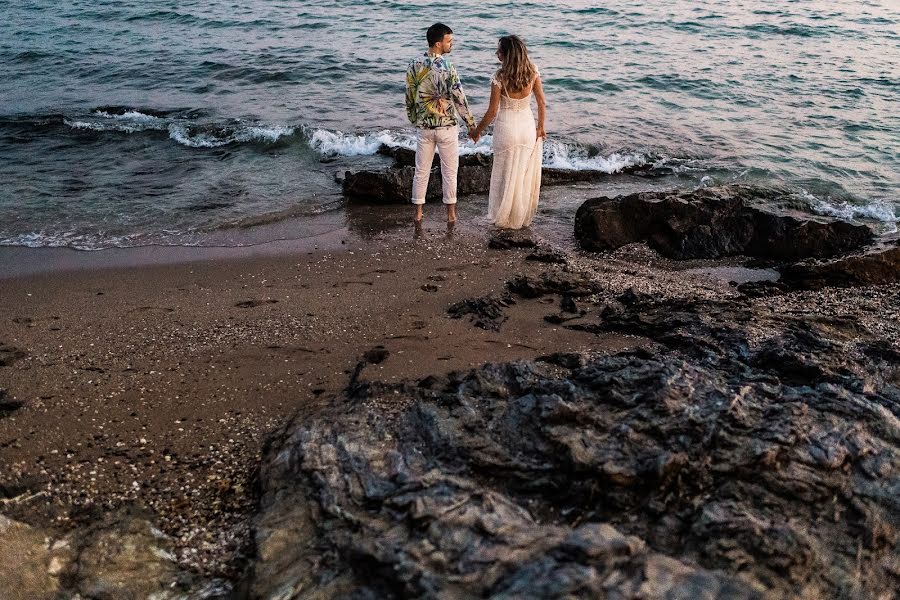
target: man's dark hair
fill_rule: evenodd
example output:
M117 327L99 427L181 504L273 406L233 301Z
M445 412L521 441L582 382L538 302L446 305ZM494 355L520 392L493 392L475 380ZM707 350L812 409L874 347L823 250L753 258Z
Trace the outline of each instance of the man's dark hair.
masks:
M445 35L454 33L449 27L441 23L436 23L427 29L426 36L429 47L430 47L443 40Z

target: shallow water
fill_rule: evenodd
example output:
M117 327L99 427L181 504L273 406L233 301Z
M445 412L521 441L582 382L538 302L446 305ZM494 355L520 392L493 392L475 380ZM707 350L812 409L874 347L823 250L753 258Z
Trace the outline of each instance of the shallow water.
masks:
M792 188L796 207L894 229L900 194L900 10L893 0L836 4L815 0L772 3L759 1L629 2L485 3L463 0L435 9L431 4L376 1L247 2L238 7L218 0L177 2L1 2L0 57L6 72L0 87L0 244L98 248L148 244L209 244L235 239L221 233L239 224L315 214L344 207L334 175L347 169L386 164L374 154L380 144L411 145L403 108L403 72L407 61L424 49L423 29L438 19L454 27L457 44L453 53L476 114L485 109L496 36L513 31L524 36L543 75L549 106L546 164L568 168L598 168L613 172L631 164L657 165L678 173L671 183L688 187L733 181L773 183ZM541 217L553 221L572 217L578 192L568 202L554 195ZM489 139L474 148L466 144L463 151L489 151Z

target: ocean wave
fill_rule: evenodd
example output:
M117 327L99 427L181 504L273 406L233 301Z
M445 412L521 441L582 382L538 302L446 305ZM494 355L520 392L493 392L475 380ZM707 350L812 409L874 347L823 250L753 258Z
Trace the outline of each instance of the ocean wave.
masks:
M393 132L389 130L383 130L375 133L359 134L350 133L346 134L340 131L331 131L324 129L314 129L307 134L310 147L324 156L343 156L347 157L375 155L382 145L392 148L402 148L414 150L416 145L415 138L410 132Z
M801 190L799 194L800 198L809 208L815 214L837 218L846 221L862 220L867 221L874 221L891 225L892 231L896 231L897 225L900 220L896 211L896 207L885 202L875 201L859 204L855 204L845 200L837 200L820 198L806 190Z
M414 151L416 146L415 134L408 131L398 131L384 130L372 133L359 134L321 129L315 129L307 133L308 143L312 149L327 157L340 156L344 157L369 156L377 154L382 147L393 149L400 148ZM653 162L650 157L640 153L627 153L615 152L608 155L591 155L588 149L578 144L549 140L544 143L542 164L546 167L569 170L591 170L614 174L628 168L644 166ZM470 139L460 140L459 155L492 154L492 137L486 134L475 144Z
M645 155L640 153L626 153L614 152L605 156L601 155L589 156L588 150L580 146L549 140L544 144L543 161L543 166L568 170L585 170L598 171L610 174L618 173L628 168L645 166L652 161Z
M64 124L73 129L89 130L102 132L109 131L128 133L134 133L152 130L165 130L168 122L162 118L140 112L136 110L128 110L118 114L99 109L84 117L71 119L67 118L63 120Z
M97 109L88 115L80 117L64 118L63 123L71 129L101 132L114 132L131 134L152 131L167 131L170 139L182 145L193 148L213 148L242 143L275 143L283 138L293 136L297 128L286 125L272 125L259 123L209 124L201 124L178 117L163 117L145 113L134 109L126 109L119 112L111 112L101 109Z
M193 148L215 148L238 143L274 143L285 137L294 135L296 128L288 126L249 125L234 127L199 126L180 123L173 123L168 125L169 137L178 143Z

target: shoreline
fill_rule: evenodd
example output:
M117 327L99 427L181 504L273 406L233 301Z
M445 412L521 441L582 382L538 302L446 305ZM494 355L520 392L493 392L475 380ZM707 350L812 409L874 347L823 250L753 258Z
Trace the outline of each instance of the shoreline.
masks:
M374 410L380 417L408 409L409 394L510 364L529 369L542 360L565 369L584 362L630 356L639 361L669 360L666 345L685 338L667 335L686 313L703 325L703 310L721 310L728 325L710 331L740 330L753 345L765 344L782 326L780 314L852 341L855 330L886 341L900 334L889 310L898 285L822 290L754 298L737 291L736 281L766 278L765 270L742 267L742 259L676 261L665 259L641 244L597 255L557 246L534 231L515 234L527 247L489 248L494 236L474 221L451 231L432 218L418 237L412 228L384 227L369 237L335 238L333 248L280 252L285 246L264 244L255 255L116 267L108 259L79 270L37 273L4 279L0 326L0 538L14 530L2 522L5 517L54 544L86 530L132 535L134 517L161 531L172 548L171 570L224 586L241 585L248 565L259 559L261 496L260 467L271 467L272 445L283 443L287 428L313 428L341 422L347 415ZM622 311L647 311L651 321L625 319ZM749 310L765 317L760 323L733 316ZM601 327L621 316L621 331ZM675 319L657 330L652 319ZM143 257L141 249L114 254ZM96 260L97 253L84 253L84 261Z

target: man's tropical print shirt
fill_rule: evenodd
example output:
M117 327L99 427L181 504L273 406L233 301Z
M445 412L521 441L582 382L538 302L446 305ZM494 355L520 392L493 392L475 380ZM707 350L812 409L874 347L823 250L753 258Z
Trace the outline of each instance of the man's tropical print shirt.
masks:
M450 60L443 56L427 54L411 62L407 70L406 81L406 106L409 121L419 128L432 128L458 125L453 106L471 130L475 128L475 123L455 67Z

